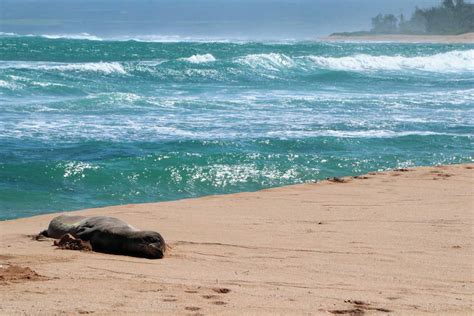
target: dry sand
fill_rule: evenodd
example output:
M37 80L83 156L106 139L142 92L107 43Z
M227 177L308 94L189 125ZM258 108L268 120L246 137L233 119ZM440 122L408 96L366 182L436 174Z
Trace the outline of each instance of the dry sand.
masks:
M139 228L158 230L172 246L171 254L163 260L151 260L89 252L55 249L51 240L37 241L27 237L45 228L54 214L0 222L0 314L87 314L124 314L129 313L152 314L305 314L412 314L425 313L448 314L473 314L473 268L474 164L468 164L385 172L349 180L345 183L324 181L320 183L291 186L255 192L162 203L118 206L74 212L83 215L108 215L120 218Z
M322 40L326 41L345 42L343 41L369 42L391 42L414 43L433 43L456 44L470 44L474 43L474 33L466 33L459 35L379 35L357 36L331 36L322 38Z

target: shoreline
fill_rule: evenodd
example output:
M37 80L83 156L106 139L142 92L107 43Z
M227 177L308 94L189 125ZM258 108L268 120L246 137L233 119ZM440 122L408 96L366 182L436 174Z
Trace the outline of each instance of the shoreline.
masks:
M0 314L35 313L59 314L100 313L159 313L163 314L190 313L264 314L281 313L298 314L307 313L332 314L343 313L376 314L392 312L400 314L450 313L467 314L473 312L471 293L474 289L472 271L473 238L472 233L473 207L474 163L377 172L357 177L345 177L343 181L325 181L247 192L155 203L123 205L69 212L70 214L114 216L124 220L136 227L159 231L172 248L165 260L152 260L87 252L53 249L51 240L37 241L28 237L41 231L57 213L33 216L0 222ZM4 271L9 267L21 267L9 274Z
M48 211L44 213L35 214L30 216L25 216L14 218L4 219L0 219L0 224L3 222L8 222L32 218L47 216L56 216L62 214L74 214L87 211L133 206L148 205L152 205L166 203L173 203L187 201L191 201L216 197L222 197L243 194L249 194L279 189L290 188L294 186L309 185L331 181L330 179L354 179L372 174L382 174L386 172L393 172L400 169L396 168L394 169L388 169L380 171L370 171L366 174L354 175L346 175L330 178L313 180L309 182L290 184L266 188L259 189L251 191L244 191L216 194L212 194L194 197L188 197L176 199L158 201L131 203L121 204L117 204L87 208L74 209L68 210ZM443 165L426 165L403 168L401 169L433 168L439 166L445 167L456 166L469 165L474 163L467 163L458 163Z
M389 35L391 34L368 35L354 36L332 35L320 38L320 40L332 42L385 42L408 43L422 43L445 44L474 44L474 32L472 33L468 33L457 35L411 35L397 34Z

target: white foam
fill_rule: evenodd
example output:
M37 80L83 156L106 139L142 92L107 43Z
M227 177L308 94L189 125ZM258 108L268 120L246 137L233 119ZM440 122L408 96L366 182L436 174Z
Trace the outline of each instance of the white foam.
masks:
M335 130L306 131L276 131L268 132L266 136L274 137L289 138L325 137L348 138L394 138L408 136L428 136L439 135L467 137L471 136L470 134L456 133L441 133L429 131L400 131L377 129L375 130L349 131Z
M0 88L5 88L11 90L15 90L19 88L18 84L12 83L13 82L8 82L4 80L0 80Z
M244 38L232 38L204 37L189 36L175 35L163 35L155 34L153 35L142 35L126 36L112 37L104 38L104 40L119 41L130 41L145 42L168 43L183 43L187 42L202 43L232 43L241 44L249 42L249 40Z
M67 63L45 62L29 62L7 61L0 61L0 69L22 69L45 70L74 71L99 72L108 74L112 73L127 74L124 68L119 62L107 62L85 63Z
M283 54L273 53L269 53L267 54L251 54L237 59L237 62L251 67L252 68L263 68L271 70L276 71L282 68L287 68L295 66L295 61L288 56Z
M101 72L109 74L114 73L125 74L126 72L122 65L116 62L101 62L97 63L74 63L53 67L50 69L55 69L63 71L82 71Z
M64 86L66 85L62 84L47 82L42 82L32 81L31 84L35 86L46 87L54 86L61 87L66 87Z
M341 57L307 56L297 57L291 57L284 54L275 53L261 54L251 54L235 59L238 63L243 64L255 69L262 68L273 71L278 71L287 68L297 67L301 69L305 69L313 67L343 71L401 71L405 70L412 71L443 72L470 72L474 71L474 50L465 50L463 51L456 50L448 52L434 55L415 56L411 57L405 56L389 56L383 55L377 56L365 54L361 54Z
M377 56L362 54L352 56L340 57L307 56L306 58L313 62L317 67L345 71L365 71L390 70L394 71L401 70L418 70L432 72L467 72L474 71L474 50L467 50L463 51L451 51L446 53L424 56L407 57L405 56Z
M107 41L128 41L145 42L168 43L226 43L243 44L251 42L259 42L270 44L285 44L298 42L298 40L292 39L271 40L265 39L260 39L241 37L232 37L228 38L218 37L204 37L175 35L162 35L158 34L115 36L99 36L87 33L67 34L23 34L4 32L0 32L0 36L31 37L41 37L51 39L73 39L84 40Z
M68 39L89 40L100 41L104 40L104 39L95 35L92 35L88 33L68 34L22 34L7 32L0 32L0 36L24 37L41 37L49 39Z
M211 54L207 53L208 54L201 54L203 55L197 54L187 58L182 58L180 59L191 63L203 63L212 62L216 61L215 57Z
M102 41L103 39L97 36L89 34L90 33L81 33L77 34L43 34L39 36L50 39L72 39L85 40Z

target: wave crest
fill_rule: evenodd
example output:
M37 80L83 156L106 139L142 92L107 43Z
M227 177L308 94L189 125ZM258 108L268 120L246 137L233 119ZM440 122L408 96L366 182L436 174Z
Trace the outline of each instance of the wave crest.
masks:
M335 57L307 56L307 58L314 63L317 67L335 70L352 71L400 70L417 70L433 72L447 72L470 71L474 71L474 50L468 50L464 51L453 51L434 55L409 57L401 56L377 56L362 54L344 57Z
M216 59L212 54L206 53L208 54L197 54L187 58L184 58L180 59L191 63L196 63L196 64L200 63L204 63L216 61Z
M291 58L285 54L273 53L269 53L267 54L251 54L238 59L237 58L237 62L248 66L252 68L263 68L274 71L278 71L282 68L287 68L295 66L295 61Z
M365 54L361 54L341 57L309 56L290 57L284 54L277 53L259 54L252 54L241 57L236 60L240 64L256 69L262 68L267 70L276 71L293 68L303 70L307 70L312 68L323 69L327 69L339 71L355 71L359 72L368 71L407 71L448 72L469 72L474 71L474 50L466 50L462 51L456 50L448 52L433 55L417 56L390 56L382 55L378 56Z
M7 61L2 61L0 64L0 69L25 69L36 70L71 71L100 72L107 74L115 73L122 74L126 74L126 70L124 68L120 63L116 62L101 62L79 63L67 63L45 62L29 62Z
M120 63L116 62L110 62L112 63L104 62L100 62L98 63L83 63L73 64L75 63L65 65L55 66L49 69L55 69L63 71L83 71L96 72L100 72L108 74L113 73L126 74L124 67Z
M97 36L89 34L90 33L81 33L77 34L44 34L39 36L49 39L66 39L85 40L102 41L103 39Z

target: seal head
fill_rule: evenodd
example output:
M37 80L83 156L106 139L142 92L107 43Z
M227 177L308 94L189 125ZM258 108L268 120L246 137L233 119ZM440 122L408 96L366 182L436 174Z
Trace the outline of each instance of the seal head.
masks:
M114 254L118 254L151 259L159 259L163 258L166 250L165 241L159 233L151 231L129 231L125 234L112 234L109 232L95 231L89 240L94 251Z
M159 259L163 258L166 248L165 241L159 233L151 231L140 231L133 234L130 238L134 241L127 244L127 249L132 255L136 256L139 254L143 254L144 257L152 259ZM130 245L134 245L131 248Z

